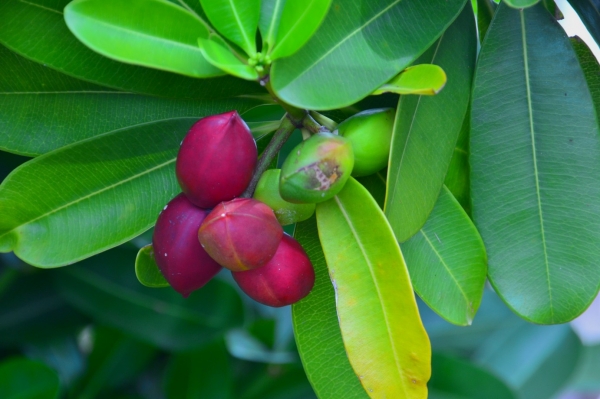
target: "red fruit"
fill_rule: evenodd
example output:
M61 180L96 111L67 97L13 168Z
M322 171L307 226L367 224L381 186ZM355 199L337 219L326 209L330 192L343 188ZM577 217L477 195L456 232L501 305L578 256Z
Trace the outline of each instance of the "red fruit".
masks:
M159 216L155 228L153 236L153 245L155 260L165 278L174 289L185 297L193 291L202 287L215 275L221 270L220 265L211 258L203 249L197 239L197 231L209 212L196 207L183 194L179 194L167 204Z
M176 162L176 175L182 190L193 204L204 209L212 208L220 202L230 200L240 195L247 187L251 179L257 160L257 150L255 142L249 128L235 110L231 112L205 117L194 124L182 142Z
M283 230L271 209L266 205L256 200L248 198L239 198L219 204L207 217L198 231L198 239L206 251L221 265L233 271L242 271L262 267L271 259L277 250L283 234Z
M313 267L306 253L298 242L289 236L284 235L275 255L265 266L254 270L232 273L235 280L243 291L249 296L258 302L273 307L279 307L292 304L300 300L309 294L314 284L315 276Z

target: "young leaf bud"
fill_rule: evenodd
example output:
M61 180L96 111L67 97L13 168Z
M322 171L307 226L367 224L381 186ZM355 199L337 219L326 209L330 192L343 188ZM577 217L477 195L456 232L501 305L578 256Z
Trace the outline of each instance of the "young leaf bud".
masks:
M300 244L290 236L284 235L275 255L265 266L254 270L232 273L235 280L243 291L256 301L269 306L278 307L289 305L297 302L309 294L314 285L315 279L314 269L306 253Z
M266 205L256 200L247 198L239 198L219 204L207 217L198 232L198 239L205 250L221 265L233 271L240 271L254 269L264 266L274 255L283 235L283 230L271 209Z
M191 202L195 205L202 208L212 208L220 202L230 200L241 194L249 184L257 161L257 150L255 142L249 128L235 110L227 113L205 117L194 124L184 139L180 148L176 163L176 174L183 191Z
M339 134L349 140L352 144L354 155L354 167L352 173L353 176L366 176L377 172L387 166L390 151L393 128L395 116L395 110L391 108L382 108L363 111L349 118L337 126Z
M155 260L165 278L174 289L186 298L191 292L200 288L222 269L220 265L211 258L203 249L197 239L197 231L207 215L208 211L195 207L183 194L179 194L167 204L159 216L155 228L152 241Z
M274 212L277 219L281 225L287 225L306 220L315 212L315 204L311 203L307 204L301 204L286 202L281 196L279 192L280 169L271 169L263 173L256 187L254 194L255 199L264 203L270 207Z
M351 144L345 138L329 133L318 133L294 148L285 161L282 167L279 187L281 196L284 200L295 203L315 203L325 201L333 197L340 191L351 174L354 163L354 158Z

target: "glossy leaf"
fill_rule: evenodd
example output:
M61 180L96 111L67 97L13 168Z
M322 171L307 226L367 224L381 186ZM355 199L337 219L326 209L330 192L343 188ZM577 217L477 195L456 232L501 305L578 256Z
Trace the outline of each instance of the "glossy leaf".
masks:
M125 64L109 59L94 52L84 45L70 32L65 23L62 10L71 0L41 0L23 2L18 0L5 0L0 3L0 13L3 17L0 26L0 43L27 58L74 77L105 86L140 93L170 97L215 99L220 98L227 98L242 94L265 92L257 83L241 81L232 77L224 77L208 79L198 79L149 68ZM194 37L194 46L197 43Z
M280 23L281 16L285 2L285 0L261 0L261 9L259 23L259 27L263 41L263 52L268 52L268 50L273 48Z
M116 91L72 78L19 56L4 47L0 46L0 94L0 149L26 155L36 156L84 139L114 130L142 123L178 117L192 117L199 118L236 109L241 113L261 103L259 99L202 100L164 99Z
M348 399L364 399L369 397L361 385L347 357L337 318L335 293L330 278L317 231L316 219L314 217L296 225L295 237L301 244L309 256L315 270L316 281L313 290L306 298L292 306L292 313L297 347L307 376L318 396L322 398L333 398L342 396Z
M570 4L579 16L587 29L597 43L600 43L600 0L568 0Z
M397 76L376 90L373 94L381 94L387 92L403 94L434 95L441 91L446 83L447 79L446 75L443 69L437 65L429 64L423 64L410 67L406 69Z
M140 249L136 257L135 264L135 271L138 281L143 285L150 288L154 288L169 287L169 283L168 283L159 269L154 257L154 253L152 245L146 245Z
M589 88L597 115L600 115L600 65L598 61L587 45L580 38L576 37L571 39L571 42L575 51Z
M350 105L365 97L403 70L435 41L456 17L465 4L465 0L450 0L442 2L431 2L416 0L365 0L350 3L337 0L332 3L331 8L321 26L303 48L292 56L274 61L271 72L272 86L279 97L290 104L309 109L332 109Z
M479 35L479 40L481 44L486 34L496 9L498 5L492 0L477 0L477 23Z
M232 75L248 80L254 80L258 79L258 73L254 68L246 64L236 57L228 47L225 41L217 35L211 35L208 39L198 38L198 44L203 55L210 63Z
M58 398L59 390L59 378L55 371L41 362L34 361L24 358L14 357L0 363L0 396L4 399L49 399Z
M93 50L118 61L160 69L198 78L222 75L222 71L207 61L196 44L198 37L207 38L209 33L207 26L200 20L186 10L164 0L131 0L124 3L118 0L74 0L64 9L66 24L76 37Z
M541 0L505 0L505 3L514 8L521 9L527 8L533 6L539 2Z
M466 360L445 354L434 353L432 357L432 376L429 386L430 392L429 399L443 398L447 395L452 398L487 399L517 399L516 394L501 380L492 374Z
M461 129L444 182L444 184L461 205L467 214L471 215L470 188L469 150L469 141L470 123L471 115L469 108L463 122Z
M287 57L297 52L310 38L315 32L321 24L327 13L331 4L332 0L286 0L284 6L279 24L274 48L270 54L272 61L278 58Z
M73 397L81 399L91 399L104 396L109 392L130 381L140 373L157 354L157 349L152 346L134 339L117 330L101 326L93 330L93 349L87 359L86 372L78 382L72 393Z
M489 260L488 273L494 288L513 310L526 319L538 323L562 323L572 319L584 311L597 294L600 280L597 258L600 248L600 140L594 106L584 75L570 43L560 26L541 4L521 11L500 4L481 51L473 92L470 151L471 189L474 221L486 245Z
M348 358L367 393L372 397L395 397L424 398L428 395L426 385L430 375L430 343L420 320L409 277L399 246L383 213L365 188L351 178L340 193L331 200L317 204L317 219L319 235L336 295L337 314Z
M136 254L136 249L120 247L87 260L71 267L53 271L53 275L62 295L74 306L94 318L97 322L109 325L146 342L151 343L165 349L178 351L196 349L221 336L228 330L241 324L242 320L242 305L239 296L230 285L214 279L201 289L194 292L186 299L171 289L152 289L142 286L137 280L133 267Z
M165 373L165 389L167 399L196 398L225 399L233 399L233 388L234 384L232 367L227 350L222 339L220 339L197 350L173 355L170 360Z
M470 4L441 37L417 62L422 63L433 63L442 67L448 76L448 85L437 95L432 97L416 96L401 96L397 109L388 172L388 185L385 204L385 213L399 242L404 242L417 232L425 223L434 206L443 184L464 119L468 104L477 47L474 18Z
M265 104L256 106L241 114L242 119L246 122L252 133L255 140L260 140L270 133L278 129L285 114L285 112L279 105L273 104Z
M211 23L223 36L239 46L250 56L256 54L256 43L255 41L261 9L260 0L199 0L202 6Z
M538 326L526 323L512 330L502 330L492 333L474 356L474 361L489 370L504 381L517 393L519 398L528 399L548 398L553 397L572 375L578 360L581 350L581 344L568 325L546 326Z
M470 325L482 299L487 270L485 248L480 236L470 219L448 189L443 187L435 207L423 228L410 239L401 245L402 250L415 290L425 302L446 320L459 325Z
M48 268L67 265L123 243L151 227L163 206L180 191L174 172L175 158L181 141L196 119L182 118L141 125L109 133L59 149L30 161L9 175L0 186L0 252L14 251L23 261L36 266Z

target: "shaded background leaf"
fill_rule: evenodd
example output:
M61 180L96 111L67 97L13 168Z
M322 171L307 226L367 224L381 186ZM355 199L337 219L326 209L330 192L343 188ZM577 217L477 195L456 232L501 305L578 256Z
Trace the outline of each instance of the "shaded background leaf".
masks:
M22 358L14 358L0 363L0 397L7 399L52 399L58 397L59 387L59 380L57 374L50 368L43 363Z

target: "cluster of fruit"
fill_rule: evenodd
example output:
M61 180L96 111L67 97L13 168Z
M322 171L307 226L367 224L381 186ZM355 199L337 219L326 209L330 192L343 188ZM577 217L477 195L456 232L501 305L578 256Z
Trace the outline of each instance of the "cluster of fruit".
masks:
M205 284L224 267L232 271L234 279L246 294L260 303L277 307L292 304L307 296L314 284L314 270L308 257L300 244L282 231L282 226L308 219L315 212L315 203L328 200L337 194L351 175L360 176L373 173L386 166L394 115L392 110L385 109L368 111L358 114L339 125L337 133L318 133L298 145L289 155L281 169L267 170L258 182L253 198L239 198L251 181L257 162L256 144L248 127L235 111L203 118L194 124L182 142L176 162L176 175L183 192L169 202L158 217L153 236L154 257L162 273L171 286L185 297Z

